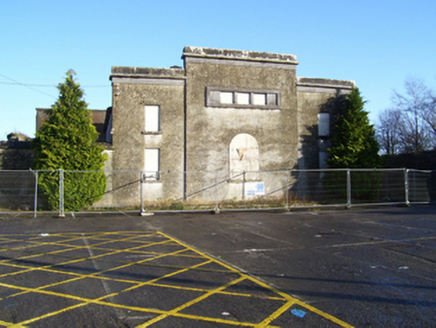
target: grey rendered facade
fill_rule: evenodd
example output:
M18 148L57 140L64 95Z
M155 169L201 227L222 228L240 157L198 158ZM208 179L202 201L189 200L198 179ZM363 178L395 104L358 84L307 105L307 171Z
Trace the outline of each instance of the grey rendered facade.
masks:
M127 67L113 67L110 78L113 86L112 124L111 135L113 147L111 170L141 170L146 171L143 187L147 199L154 200L192 197L207 198L207 192L196 193L223 178L227 179L222 191L224 198L232 198L240 193L242 182L263 180L262 174L254 172L287 169L305 169L318 168L323 165L335 115L333 101L338 95L349 92L354 86L353 81L345 81L296 77L296 70L298 63L295 55L190 47L185 47L183 52L184 68L176 67L166 69ZM130 200L137 204L139 191L137 185L129 191L111 195L128 204ZM118 180L114 175L112 182L114 190L125 181L125 177ZM244 170L247 174L241 175Z

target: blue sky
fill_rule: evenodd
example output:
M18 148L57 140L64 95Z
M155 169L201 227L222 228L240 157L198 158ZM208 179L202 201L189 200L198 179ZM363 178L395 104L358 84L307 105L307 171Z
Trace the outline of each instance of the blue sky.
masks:
M432 89L436 91L436 0L314 0L296 1L290 0L258 1L254 0L160 1L135 0L113 1L78 0L68 1L0 0L0 28L1 32L0 71L0 140L5 140L8 133L19 131L34 137L36 108L49 107L57 100L58 92L54 86L61 82L69 69L74 69L85 92L85 99L91 109L104 109L111 105L111 91L109 77L112 66L166 67L182 65L181 54L185 45L296 54L300 63L297 69L297 76L351 80L355 81L367 103L366 108L372 121L376 121L379 112L389 107L393 90L401 91L405 80L411 77L422 79Z

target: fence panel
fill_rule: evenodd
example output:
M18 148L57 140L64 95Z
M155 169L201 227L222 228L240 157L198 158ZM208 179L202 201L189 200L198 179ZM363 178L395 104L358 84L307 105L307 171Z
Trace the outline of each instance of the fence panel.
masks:
M346 170L292 170L290 173L290 178L289 201L291 207L307 207L318 206L345 205L347 202L347 174Z
M406 173L405 169L386 169L382 170L378 170L380 176L380 180L379 193L377 203L407 203L406 192Z
M141 176L140 171L65 171L61 174L55 170L56 187L49 193L58 197L61 193L63 200L59 203L63 204L66 212L91 211L130 210L140 210L140 182ZM54 211L62 211L53 201L51 205L43 201L42 209ZM75 209L75 203L79 203L78 196L87 204L79 209ZM43 182L42 178L43 174L40 172L39 184ZM61 176L63 188L59 188L60 180ZM46 199L47 195L42 198ZM93 202L89 201L94 198ZM51 171L47 173L53 174Z
M358 206L378 204L419 203L427 203L436 199L436 171L428 171L397 169L327 169L325 170L293 170L230 172L225 171L207 172L86 171L0 171L0 213L25 212L58 211L61 216L65 212L92 211L201 211L283 209L310 207L341 206ZM73 207L79 200L94 199L90 196L97 192L97 200L89 201L84 206Z
M424 171L414 170L410 169L412 170L408 170L408 186L409 190L408 194L409 198L409 202L414 203L425 203L430 202L430 192L432 188L431 171Z
M35 207L35 201L37 194L35 187L36 185L36 173L33 171L22 171L0 170L0 212L34 211Z
M90 208L92 210L139 210L141 205L140 199L141 172L134 170L119 170L115 171L111 171L105 172L106 184L106 189L101 199L94 203ZM79 175L86 174L86 172L75 172Z
M380 201L380 194L381 176L380 171L374 170L359 170L350 170L350 185L351 197L349 206L360 204L379 203Z
M288 206L289 171L284 170L280 171L259 171L227 172L221 172L221 177L220 181L224 181L224 177L227 176L226 184L221 183L218 202L221 210L229 210L266 209L264 208L272 209L287 208Z
M183 172L175 172L161 171L156 176L156 172L142 172L143 178L141 182L141 203L142 201L141 211L177 211L201 209L200 207L197 208L195 202L190 203L184 200L184 179L187 175Z

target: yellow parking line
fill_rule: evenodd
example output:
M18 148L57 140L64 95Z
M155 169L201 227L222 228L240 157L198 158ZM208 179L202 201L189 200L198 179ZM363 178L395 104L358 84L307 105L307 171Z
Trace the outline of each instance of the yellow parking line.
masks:
M68 249L59 250L46 253L38 253L14 259L9 259L0 261L0 264L7 261L16 260L27 259L43 255L49 255L80 249L86 249L90 247L93 248L96 246L104 245L105 244L112 243L116 241L122 241L120 242L128 241L132 239L138 238L138 236L133 236L125 238L114 240L106 240L100 243L89 245L80 246L78 245L67 245ZM64 244L56 242L34 242L30 242L36 244L28 247L19 247L8 249L0 249L0 251L15 251L13 250L21 251L24 249L47 245L66 246ZM108 248L102 248L102 250L115 251L119 250ZM71 240L76 240L83 239L83 236L75 238ZM94 238L100 240L102 239Z
M15 324L11 323L0 320L0 325L2 326L9 327ZM23 326L22 326L20 327L25 327Z
M154 283L149 284L152 286L167 288L173 289L177 289L191 291L205 292L205 293L210 291L209 289L199 288L188 287L162 284ZM222 291L218 291L217 294L242 297L253 297L253 295L252 294L242 293L230 292ZM262 299L269 300L285 301L286 302L287 300L281 297L269 296L262 296Z
M20 291L7 297L11 298L28 293L36 293L66 298L80 303L71 306L14 324L0 321L0 325L19 327L81 307L92 304L116 308L157 314L157 317L145 322L137 327L147 327L168 317L176 317L207 322L248 327L272 327L271 323L296 304L305 309L343 327L352 327L352 326L291 296L280 291L253 277L246 274L163 233L159 232L109 232L105 233L80 234L76 233L58 233L49 235L53 237L68 238L51 242L43 240L45 236L37 236L30 238L33 240L15 240L21 242L36 243L36 245L27 247L27 249L37 246L56 246L67 247L67 249L35 254L11 260L25 259L48 255L66 257L58 254L64 252L88 248L105 251L108 253L87 257L79 258L65 262L38 267L28 267L0 261L0 265L24 268L20 271L2 275L0 277L19 274L37 270L75 276L70 279L35 288L30 288L1 283L0 286ZM254 295L225 291L230 287L243 281L248 280L278 296L267 296L262 298L281 302L279 308L265 318L259 323L241 322L228 319L208 317L181 313L181 311L202 301L215 294L246 297L252 297ZM203 292L203 294L169 311L131 306L108 302L111 298L147 285L166 288ZM112 293L93 299L49 291L45 289L87 278L129 283L133 285L116 293ZM237 274L238 278L214 289L194 288L163 284L159 281L191 270L195 270L207 272L216 272ZM105 257L121 253L156 255L136 262L114 261L106 261L123 264L121 265L89 274L83 274L59 270L55 267L96 259L103 262ZM177 269L175 271L148 281L143 282L132 280L118 279L101 276L102 274L128 267L139 265ZM182 266L146 263L157 259L171 256L204 259L201 263L186 267ZM184 248L173 252L163 253L144 251L146 248L160 245L176 245ZM125 249L106 248L101 246L117 242L124 242L139 243L140 245ZM84 246L71 245L66 243L83 238L101 242ZM158 236L165 239L158 241L135 240L135 239ZM222 269L210 269L203 267L211 263L217 263ZM17 247L18 251L25 251L26 247ZM123 236L118 239L112 236ZM182 254L187 252L192 252L192 254Z
M58 242L46 242L42 243L37 241L28 240L14 239L10 239L9 242L20 242L24 243L32 245L18 247L10 248L2 248L1 247L0 252L5 251L12 251L17 250L21 251L27 249L37 247L43 245L58 245L64 246L66 245ZM68 242L77 240L82 238L76 237L78 238L71 238L64 241L68 241ZM76 245L69 245L67 244L66 246L71 247L76 247Z
M293 301L289 301L281 307L268 317L262 322L257 326L260 327L264 327L269 325L272 321L276 319L286 311L292 306L296 303Z
M41 267L32 267L27 270L20 271L2 275L1 277L2 277L19 274L34 271L40 270L42 268L49 268L54 266L58 266L75 263L94 259L99 258L106 256L113 255L119 253L125 252L125 250L113 250L112 252L93 256L92 257L80 258L73 260L65 262L49 265ZM147 245L147 246L151 246L163 244L167 243L169 241L163 241L161 242L155 243L151 245ZM141 245L130 249L130 250L142 248L145 246ZM22 258L17 258L20 259L24 259Z
M44 286L39 286L41 287L34 288L31 290L32 292L59 285L79 280L86 278L92 278L103 273L107 273L108 272L117 270L137 264L138 262L131 262L120 266L116 267L105 270L99 271L91 274L85 275L81 275L78 277L63 281ZM139 262L142 262L141 263L162 257L169 256L171 256L172 252L168 254L163 254L163 255L159 257L155 257L151 259L145 259ZM30 292L26 290L12 295L7 296L9 298L13 297ZM181 252L186 250L177 250L179 251L173 252L174 253ZM66 272L63 272L63 274L67 275L70 273ZM135 283L138 284L138 282Z
M209 260L204 262L203 262L181 270L167 274L163 276L144 282L141 283L136 286L133 286L128 288L122 291L124 292L128 291L144 286L154 282L157 281L176 275L198 267L201 266L211 263L211 261Z
M341 326L341 327L352 328L353 328L353 326L335 317L316 308L300 301L297 301L296 304L300 305L300 306L329 320Z
M114 293L107 295L101 297L96 299L90 299L67 294L59 293L43 290L36 288L29 288L11 285L0 283L0 287L1 286L9 288L22 290L28 292L33 292L66 298L84 302L79 304L50 313L15 324L18 325L22 325L31 323L45 318L83 306L90 304L94 304L105 305L113 307L118 307L117 304L110 303L100 301L103 299L113 297L121 293L147 285L147 281L136 286L125 289L119 293ZM189 269L184 269L163 276L152 280L149 282L157 281L186 271ZM196 265L197 266L205 265L211 262L207 261ZM168 311L159 311L159 314L165 313ZM150 312L149 310L142 309L143 311ZM157 313L156 310L152 312Z
M243 276L261 286L268 289L273 292L283 297L288 300L288 303L298 304L306 309L319 315L330 321L331 321L343 327L351 328L352 326L345 322L329 314L315 308L307 304L276 289L257 279L253 277L243 273L224 263L218 261L210 256L200 252L186 244L162 233L164 235L168 238L177 242L183 245L187 248L197 253L199 253L215 262L217 262L221 265ZM273 315L265 319L264 321L268 321L271 317L277 318ZM287 311L285 310L279 314Z
M243 277L239 277L239 278L232 281L223 286L220 287L214 290L212 290L200 296L195 299L188 302L168 312L167 314L159 316L153 319L142 325L137 326L137 328L141 328L150 326L152 324L157 322L182 310L194 304L199 302L212 295L220 291L225 289L242 281L246 279Z

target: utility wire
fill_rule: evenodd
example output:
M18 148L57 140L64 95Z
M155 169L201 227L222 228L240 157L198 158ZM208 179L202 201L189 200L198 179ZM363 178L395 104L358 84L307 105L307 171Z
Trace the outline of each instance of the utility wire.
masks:
M0 84L14 85L26 87L32 90L40 93L44 95L48 96L53 99L55 99L55 97L49 94L34 88L35 87L46 87L55 88L58 86L54 85L33 84L28 84L22 83L18 81L8 77L0 73L0 76L9 80L13 82L0 82ZM86 86L86 88L104 88L111 87L108 85L97 85L93 86ZM85 88L84 86L81 87Z
M1 82L0 80L0 84L13 85L26 86L26 87L30 86L37 87L48 87L52 88L53 87L57 87L56 85L52 85L34 84L27 84L16 82ZM81 84L81 87L86 88L106 88L111 86L109 85L100 85L82 86ZM3 75L0 74L2 77Z
M55 97L54 96L39 90L32 87L33 86L27 85L25 84L8 77L0 73L0 76L9 80L17 84L28 88L32 90L47 96L53 99L55 99Z

